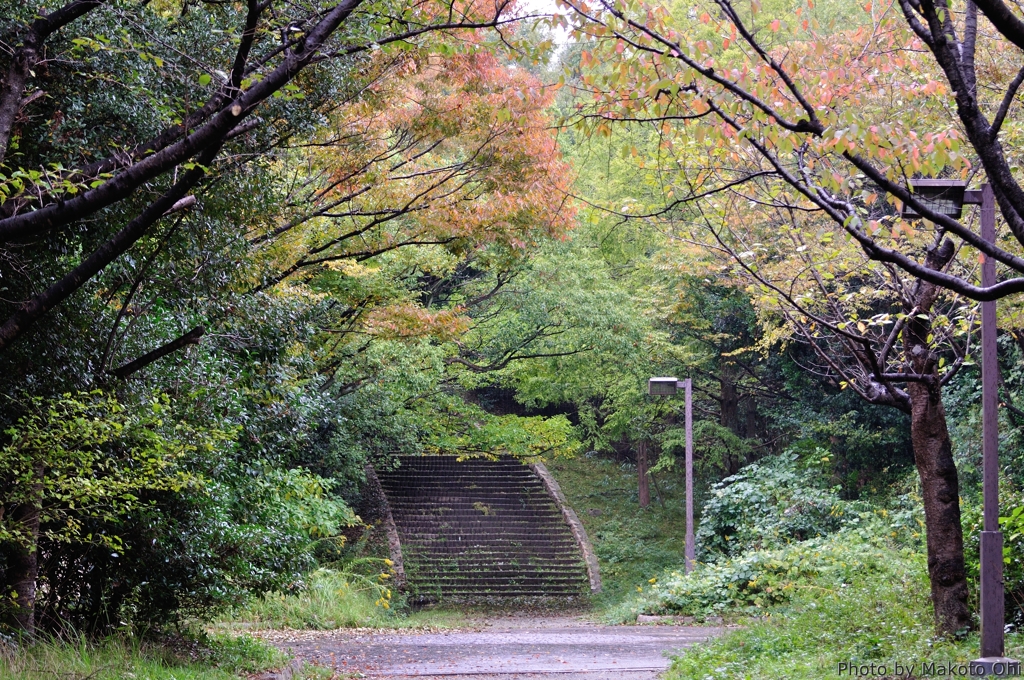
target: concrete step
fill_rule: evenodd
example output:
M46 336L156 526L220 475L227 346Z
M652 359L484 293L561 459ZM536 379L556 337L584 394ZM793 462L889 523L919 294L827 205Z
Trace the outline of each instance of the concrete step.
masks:
M526 536L572 536L568 531L563 533L558 525L550 522L534 522L505 519L498 516L484 519L464 517L457 517L434 520L420 520L403 522L401 532L411 533L424 532L457 532L461 535L487 535L499 532L503 535L522 534ZM396 516L395 521L400 521Z
M458 462L454 456L401 457L397 470L378 472L402 545L409 592L447 597L574 597L589 591L589 580L577 544L558 507L532 469L512 459Z
M513 570L508 571L484 570L455 575L441 570L419 569L407 571L407 574L412 575L419 579L433 583L468 580L475 581L481 578L490 578L509 581L517 581L522 578L543 579L553 583L577 583L587 581L586 575L581 569L575 573L568 573L561 571Z
M392 509L392 516L399 515L408 521L445 519L454 517L480 519L489 518L501 518L509 520L538 521L553 521L564 523L562 515L553 508L548 512L518 507L496 507L492 505L479 508L468 504L464 507L452 507L448 505L444 505L429 507Z
M572 552L575 545L572 541L558 542L533 542L501 540L454 540L440 539L428 540L403 537L400 533L400 538L409 543L409 553L460 554L483 551L494 552L502 552L512 557L522 554L560 555Z
M583 563L577 558L560 556L540 557L518 555L514 556L493 553L478 555L477 554L452 556L417 553L411 554L407 564L415 566L425 564L436 565L451 565L466 569L478 569L488 567L503 569L509 568L538 569L568 569L583 568Z

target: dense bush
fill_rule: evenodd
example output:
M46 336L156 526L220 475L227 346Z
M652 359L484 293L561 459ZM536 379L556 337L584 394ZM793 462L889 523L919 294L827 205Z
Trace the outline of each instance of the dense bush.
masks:
M775 547L791 542L829 534L838 529L849 504L840 500L837 488L826 488L820 468L813 463L805 462L794 453L788 452L749 465L714 486L709 500L704 506L697 534L699 558L706 561L738 555L748 550ZM815 453L821 461L828 456L819 448Z
M841 588L853 578L879 571L892 552L892 546L868 532L847 529L828 537L814 538L774 550L752 550L739 557L709 564L699 564L691 574L673 571L659 579L651 579L652 584L615 614L622 619L634 618L638 614L674 614L694 616L701 618L726 612L761 613L768 608L788 601L798 590Z
M5 431L0 457L5 482L0 489L0 508L36 508L37 531L28 512L0 514L0 576L9 582L21 575L11 569L17 555L38 554L36 621L49 631L102 633L116 628L149 629L190 617L206 618L253 592L262 593L293 581L311 565L314 545L356 521L353 512L332 493L333 482L305 471L251 458L238 441L242 428L198 427L182 420L166 396L125 405L112 396L99 391L47 400L26 400L29 412ZM16 600L4 591L0 613L15 612Z
M43 567L39 578L45 585L37 614L48 629L64 628L97 632L122 627L145 629L189 618L206 619L254 593L261 593L290 584L311 566L314 542L320 537L334 535L354 518L347 506L329 496L330 483L302 471L280 471L255 465L228 478L207 479L201 488L184 494L165 494L147 499L146 507L110 522L89 527L92 532L116 532L123 547L118 554L84 541L60 545L42 542Z

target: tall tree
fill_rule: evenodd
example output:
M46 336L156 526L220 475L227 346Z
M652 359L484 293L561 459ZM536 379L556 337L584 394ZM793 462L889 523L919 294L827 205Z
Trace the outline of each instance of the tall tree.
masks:
M802 366L820 380L834 380L869 403L894 408L909 415L911 440L920 480L927 528L928 563L937 627L950 633L971 627L960 517L960 491L941 390L970 358L977 328L976 306L955 293L908 275L893 266L873 262L842 238L841 232L815 218L782 209L751 208L745 196L723 193L703 203L703 224L695 228L677 227L677 233L689 243L698 242L721 259L717 264L744 283L759 314L765 337L770 342L796 340L809 346L813 354ZM952 243L934 244L926 261L933 268L962 275L972 267L956 259Z
M987 246L963 224L926 212L937 224L935 231L913 229L899 221L886 194L919 205L903 188L909 173L967 172L971 160L961 147L957 121L948 119L942 106L946 90L934 63L914 46L934 45L886 16L887 8L868 8L858 28L843 30L819 24L829 5L740 9L720 1L713 12L696 12L688 19L676 19L668 11L607 3L592 7L573 4L578 30L595 38L583 61L591 66L581 86L597 103L580 111L585 127L606 134L611 125L642 122L657 125L669 160L657 167L668 200L646 211L646 219L698 222L714 240L695 234L691 238L732 258L751 285L751 293L784 319L783 326L809 343L826 370L871 403L891 405L910 414L915 456L924 494L929 537L928 551L937 629L950 634L970 626L959 514L957 480L940 388L965 358L963 342L935 346L962 331L963 301L943 296L942 287L972 298L999 296L1013 287L983 291L974 284L975 268L953 263L958 248L948 234L999 259L998 246ZM827 218L868 257L887 265L867 269L821 219ZM939 372L942 348L952 370ZM902 105L896 118L891 104L898 99Z

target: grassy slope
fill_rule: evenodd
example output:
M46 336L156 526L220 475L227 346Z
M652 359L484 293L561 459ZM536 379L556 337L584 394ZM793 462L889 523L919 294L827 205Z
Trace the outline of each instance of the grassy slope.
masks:
M710 644L691 651L676 660L666 680L698 679L703 680L813 680L826 677L840 677L839 664L886 666L886 673L878 672L874 676L895 675L894 661L904 666L915 665L914 676L922 677L922 662L936 663L936 672L942 664L968 662L978 656L977 634L956 642L933 638L927 576L923 557L895 554L883 570L832 588L805 588L784 608L778 609L765 621L754 621ZM1018 660L1024 652L1024 638L1018 634L1007 637L1007 652ZM937 673L931 677L946 677L950 675Z
M579 457L574 459L558 459L547 464L570 504L582 521L598 555L604 591L594 600L600 611L615 606L627 595L647 586L647 581L665 570L682 565L685 539L685 515L681 485L666 475L659 475L659 488L665 493L664 505L659 501L657 492L652 486L652 505L645 509L639 509L635 471L623 468L608 459Z

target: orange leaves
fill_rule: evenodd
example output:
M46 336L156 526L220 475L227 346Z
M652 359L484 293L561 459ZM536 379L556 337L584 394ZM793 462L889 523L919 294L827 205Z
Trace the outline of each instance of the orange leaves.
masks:
M332 112L330 121L304 146L295 146L286 161L299 177L291 205L299 216L289 213L279 220L285 226L258 240L264 257L286 276L301 276L359 312L344 332L394 340L424 338L445 341L456 339L468 329L468 321L459 310L426 310L408 290L420 276L446 276L464 261L514 261L547 237L562 238L573 223L574 212L567 198L570 180L545 111L554 89L545 87L525 69L510 67L485 50L471 49L439 56L427 51L390 55L378 53L367 66L374 86Z
M569 225L572 213L562 205L568 184L567 168L561 160L544 111L554 88L545 88L525 70L508 68L486 51L438 58L421 57L415 69L405 69L401 76L387 81L372 100L365 100L340 111L337 119L345 130L340 134L362 140L354 149L330 147L320 161L341 175L368 162L375 170L375 185L364 201L382 207L412 203L402 223L404 234L413 240L448 241L454 238L465 248L474 243L529 243L540 234L559 236Z
M365 324L365 329L368 334L381 339L396 340L407 340L428 337L443 341L455 340L468 330L470 319L452 310L431 311L410 303L400 303L377 308L368 314Z

